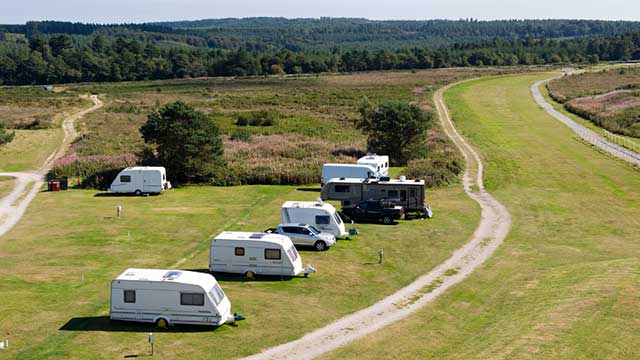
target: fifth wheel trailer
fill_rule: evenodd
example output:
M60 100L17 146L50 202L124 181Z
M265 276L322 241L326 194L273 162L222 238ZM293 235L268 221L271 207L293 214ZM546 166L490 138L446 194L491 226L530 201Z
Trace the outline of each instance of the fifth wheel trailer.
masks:
M110 316L111 320L119 320L154 323L161 327L173 324L195 324L219 326L232 319L230 302L214 277L209 274L178 270L141 269L129 268L111 282L111 295Z
M402 177L399 179L390 179L386 178L376 179L363 179L345 178L333 179L326 183L322 186L321 197L322 200L336 200L341 201L342 207L347 208L356 206L364 201L371 200L385 200L402 207L406 213L416 213L425 217L431 217L432 213L430 207L425 204L425 184L423 180L407 180Z

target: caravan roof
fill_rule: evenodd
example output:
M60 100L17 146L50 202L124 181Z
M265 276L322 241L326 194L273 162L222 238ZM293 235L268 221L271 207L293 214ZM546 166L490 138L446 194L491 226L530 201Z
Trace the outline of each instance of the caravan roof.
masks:
M374 163L387 162L389 158L387 155L367 154L357 160L357 164L369 164Z
M425 184L424 180L392 179L381 181L383 180L371 179L347 178L336 178L329 181L331 183L346 183L351 184L355 183L374 184L394 184L411 185L424 186Z
M282 206L282 208L317 208L321 209L334 210L335 208L330 204L318 201L312 202L314 201L286 201ZM357 179L358 181L362 181L362 179Z
M288 243L290 243L290 239L288 237L276 234L272 234L260 232L252 233L254 232L242 232L224 231L214 238L214 241L219 240L233 241L248 240L258 241L263 242L277 244L284 247Z
M148 170L156 170L165 171L165 169L164 167L142 166L136 166L132 167L129 167L123 170L127 171L131 171Z
M116 280L137 281L164 282L171 282L199 286L206 290L212 288L215 284L215 279L209 274L189 271L158 269L145 269L129 268L116 278Z

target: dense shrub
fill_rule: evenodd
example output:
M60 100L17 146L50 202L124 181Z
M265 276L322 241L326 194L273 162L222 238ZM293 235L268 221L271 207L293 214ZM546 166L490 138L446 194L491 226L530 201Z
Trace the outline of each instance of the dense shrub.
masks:
M406 175L411 178L421 179L424 180L427 187L435 187L450 184L456 181L459 175L463 170L463 164L458 158L437 155L422 159L411 160L406 167Z
M50 174L52 177L79 177L84 187L98 188L102 189L108 186L116 176L118 171L127 167L136 165L138 162L138 157L133 154L126 154L118 156L91 156L81 157L74 153L65 156L55 162Z
M230 137L231 140L235 140L245 142L251 142L253 139L252 132L246 129L240 128L234 131Z
M235 124L238 126L275 126L276 122L281 116L278 112L266 110L262 110L249 113L242 113L238 115Z
M7 130L4 124L0 122L0 146L2 146L9 143L13 140L15 136L15 132L11 132Z
M13 127L16 129L25 130L35 130L48 129L53 127L53 119L49 115L36 117L31 120L22 121L15 123Z

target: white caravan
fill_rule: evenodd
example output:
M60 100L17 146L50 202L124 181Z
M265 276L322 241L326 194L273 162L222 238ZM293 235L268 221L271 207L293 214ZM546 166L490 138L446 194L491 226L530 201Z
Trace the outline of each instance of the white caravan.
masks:
M315 202L293 201L287 201L282 205L281 216L281 222L285 224L296 223L307 224L312 225L324 232L330 233L337 238L348 235L344 223L334 206L319 200Z
M138 269L130 268L125 271L112 282L111 289L110 319L115 320L120 320L155 323L160 327L165 327L172 324L198 324L219 326L232 319L230 302L213 276L209 274L188 271L176 270Z
M373 166L369 165L351 164L332 164L328 163L323 165L321 183L322 185L332 179L337 178L357 178L361 179L378 178L380 175Z
M316 271L309 267L303 270L301 258L290 238L276 234L224 231L210 241L210 261L209 268L211 272L218 272L244 274L247 278L251 278L255 275L268 275L295 276L301 273L306 275Z
M110 187L110 191L117 193L135 193L136 195L149 194L160 194L163 190L171 188L171 184L167 181L166 175L166 171L164 167L130 167L121 171L114 180Z
M389 168L389 156L385 155L367 154L367 155L357 160L357 164L364 165L368 165L373 167L381 177L384 176L388 176Z

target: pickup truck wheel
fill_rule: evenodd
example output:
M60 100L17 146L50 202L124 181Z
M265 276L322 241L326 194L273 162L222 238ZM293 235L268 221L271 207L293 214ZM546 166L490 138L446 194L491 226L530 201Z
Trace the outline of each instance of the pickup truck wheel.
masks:
M136 196L141 196L142 194L141 190L137 190L134 192Z
M314 245L314 248L318 251L323 251L327 250L327 247L325 242L323 241L316 241Z
M385 216L382 220L385 225L388 225L392 223L393 221L391 217L387 216Z
M168 322L167 320L163 318L158 318L155 323L158 328L165 329L168 327Z

